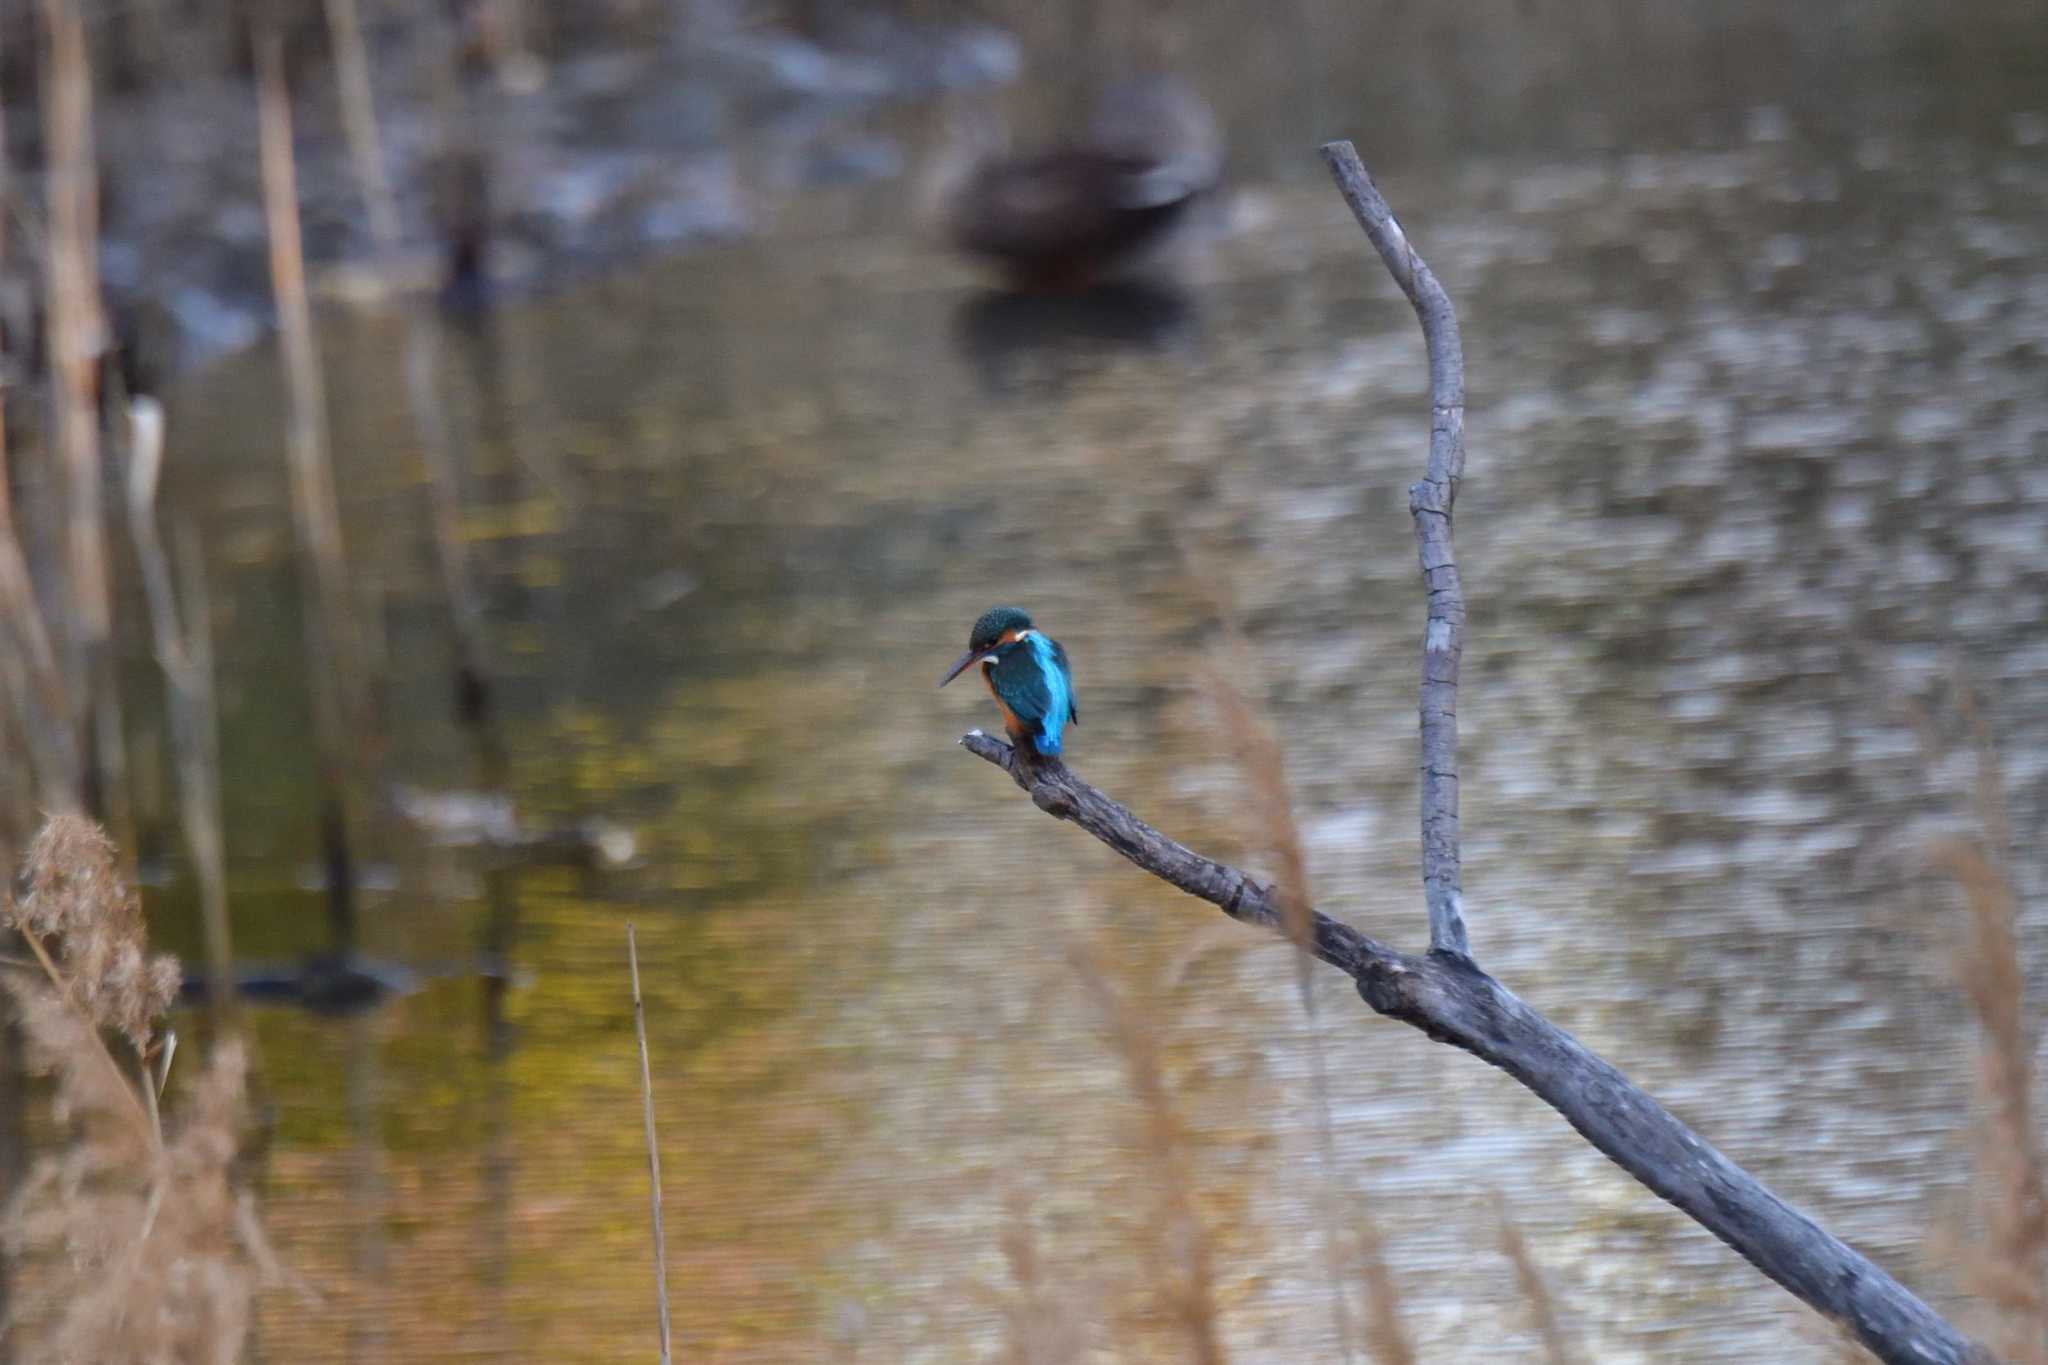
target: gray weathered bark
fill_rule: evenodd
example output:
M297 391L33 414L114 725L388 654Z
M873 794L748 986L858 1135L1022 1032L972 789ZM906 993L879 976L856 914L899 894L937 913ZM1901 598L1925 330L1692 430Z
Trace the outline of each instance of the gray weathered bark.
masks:
M1423 876L1432 950L1469 954L1461 900L1456 698L1466 613L1452 537L1452 509L1464 470L1464 365L1457 319L1448 294L1409 243L1349 142L1332 142L1321 152L1347 204L1421 320L1429 362L1431 429L1428 459L1423 479L1409 488L1410 510L1415 525L1427 607L1421 688L1420 767Z
M1464 608L1451 537L1451 511L1463 467L1463 363L1455 316L1445 291L1412 248L1348 141L1322 148L1334 180L1422 323L1431 364L1431 442L1426 472L1410 493L1427 599L1421 710L1422 850L1431 950L1422 956L1401 952L1319 912L1312 912L1309 952L1352 977L1362 998L1378 1013L1408 1023L1505 1071L1552 1106L1595 1147L1813 1308L1843 1325L1882 1360L1900 1365L1982 1365L1993 1358L1895 1280L1732 1162L1610 1065L1479 968L1470 955L1460 900L1456 694ZM1054 759L1044 759L974 730L960 741L970 751L1004 769L1044 812L1076 824L1146 871L1246 922L1284 935L1282 898L1241 871L1197 854L1142 821Z

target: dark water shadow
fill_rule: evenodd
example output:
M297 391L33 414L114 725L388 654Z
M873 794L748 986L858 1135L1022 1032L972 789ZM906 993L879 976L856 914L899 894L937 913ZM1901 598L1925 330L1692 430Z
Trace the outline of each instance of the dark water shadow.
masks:
M1105 352L1159 353L1191 346L1199 335L1200 312L1192 296L1178 286L1158 279L1131 278L1104 282L1076 292L1046 293L988 290L964 299L955 313L953 333L956 345L977 371L985 388L996 395L1042 388L1062 389L1068 376Z

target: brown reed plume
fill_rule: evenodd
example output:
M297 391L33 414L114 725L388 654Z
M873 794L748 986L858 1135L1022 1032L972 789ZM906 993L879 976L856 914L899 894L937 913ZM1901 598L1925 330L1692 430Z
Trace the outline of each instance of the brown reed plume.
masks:
M1205 690L1219 718L1240 778L1254 795L1256 826L1265 850L1280 868L1275 890L1286 934L1295 946L1297 989L1309 1026L1308 1044L1317 1138L1326 1181L1334 1192L1341 1188L1325 1057L1313 987L1310 947L1312 893L1304 844L1293 808L1282 747L1276 733L1220 668L1211 666L1201 674ZM1397 1288L1380 1252L1380 1237L1362 1200L1359 1208L1362 1276L1366 1290L1366 1348L1383 1365L1403 1365L1414 1357L1401 1322ZM1343 1360L1352 1359L1353 1324L1343 1282L1342 1236L1337 1223L1338 1198L1321 1200L1326 1257L1330 1272L1333 1327ZM1249 649L1222 594L1210 591L1211 602L1223 616L1222 649L1236 676L1252 672ZM1197 574L1197 580L1210 585L1218 581L1211 575Z
M1514 1269L1517 1287L1543 1345L1544 1358L1548 1365L1573 1365L1579 1358L1567 1339L1545 1276L1531 1255L1512 1216L1506 1198L1499 1190L1494 1190L1493 1198L1502 1250Z
M30 1066L52 1077L51 1103L69 1141L37 1161L7 1211L0 1247L26 1267L8 1327L28 1358L61 1362L233 1361L246 1337L255 1289L273 1262L247 1193L231 1178L243 1123L247 1062L238 1040L217 1042L168 1130L157 1107L175 1037L157 1026L179 986L176 960L148 953L138 898L116 873L113 846L99 827L78 816L60 815L48 821L29 847L19 900L8 894L0 921L19 932L33 959L6 962L0 980L15 999Z
M1140 1146L1159 1184L1152 1249L1160 1264L1157 1276L1166 1316L1184 1336L1189 1357L1198 1365L1223 1365L1227 1358L1222 1344L1212 1245L1195 1203L1193 1178L1181 1124L1173 1104L1155 1034L1141 1012L1117 988L1088 950L1078 947L1069 954L1084 989L1100 1011L1113 1046L1123 1062L1141 1111Z
M1221 669L1209 665L1199 674L1206 694L1216 712L1239 774L1255 797L1253 816L1262 849L1278 863L1278 884L1275 889L1282 908L1287 935L1299 949L1308 947L1310 892L1305 851L1293 810L1282 749L1275 733ZM1222 630L1232 671L1241 675L1249 671L1249 652L1233 627Z
M1367 1348L1378 1365L1415 1365L1416 1356L1401 1316L1399 1294L1384 1257L1382 1240L1376 1223L1367 1211L1361 1209L1357 1224L1357 1266L1365 1292Z
M1005 1339L1000 1361L1005 1365L1073 1365L1088 1358L1087 1332L1072 1293L1063 1293L1047 1282L1029 1201L1020 1190L1012 1189L1005 1197L1005 1223L1000 1242L1014 1292L1004 1301Z
M2048 1365L2048 1185L2045 1181L2041 1137L2032 1108L2034 1034L2028 1018L2017 928L2020 905L2009 866L2010 829L1998 756L1984 719L1965 688L1961 708L1972 729L1975 754L1974 833L1941 839L1930 849L1933 865L1952 879L1961 894L1968 927L1956 951L1959 977L1982 1038L1976 1074L1982 1114L1976 1132L1976 1199L1982 1234L1959 1251L1965 1280L1994 1314L1990 1339L2003 1358L2018 1365Z

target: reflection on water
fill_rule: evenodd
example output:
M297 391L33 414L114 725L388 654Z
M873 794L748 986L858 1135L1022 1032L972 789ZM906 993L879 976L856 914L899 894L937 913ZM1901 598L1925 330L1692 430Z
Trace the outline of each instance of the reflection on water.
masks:
M1160 317L1201 344L1158 344L1143 309L1049 329L892 229L685 257L485 317L444 339L448 416L466 443L464 531L492 637L511 783L525 818L565 824L599 811L640 833L637 866L605 878L543 867L484 875L472 849L411 848L358 926L363 952L420 965L473 960L504 936L524 986L447 977L346 1026L279 1010L258 1024L276 1130L267 1159L267 1216L323 1306L272 1301L261 1331L266 1359L617 1359L649 1350L653 1319L623 921L638 925L657 1089L679 1359L941 1361L990 1355L1020 1294L1003 1248L1030 1226L1045 1294L1111 1359L1185 1358L1161 1269L1159 1176L1124 1062L1070 959L1095 952L1151 1021L1213 1252L1225 1340L1234 1360L1333 1359L1323 1205L1371 1210L1425 1359L1535 1358L1487 1194L1502 1189L1591 1359L1822 1359L1789 1298L1622 1177L1509 1080L1366 1013L1334 977L1317 982L1336 1136L1335 1188L1316 1156L1304 1019L1287 960L1047 819L950 742L987 704L930 685L979 609L1018 599L1071 651L1083 704L1073 763L1155 822L1224 857L1250 857L1223 746L1196 687L1220 590L1241 614L1289 763L1323 906L1408 945L1424 933L1414 868L1413 695L1420 610L1404 491L1423 455L1422 354L1411 320L1313 167L1309 135L1292 163L1246 169L1236 232L1206 243ZM1950 1224L1966 1174L1969 1040L1949 973L1950 916L1917 851L1958 810L1967 768L1923 753L1915 707L1950 729L1962 669L2001 743L2016 831L2048 816L2048 148L2025 119L1917 134L1905 99L1887 121L1849 130L1770 110L1663 152L1532 150L1389 178L1388 193L1463 309L1473 391L1460 537L1473 613L1464 695L1467 894L1481 960L1765 1178L1945 1305L1960 1292L1929 1231ZM304 726L268 358L195 381L174 407L176 504L205 523L216 575L239 950L287 960L322 943L318 902L293 881L306 852ZM393 776L427 790L472 780L446 697L453 656L392 321L352 318L326 337L351 551L377 595ZM1022 348L1060 382L987 391ZM2032 905L2048 904L2037 859L2018 869Z
M1039 387L1063 388L1067 372L1093 369L1103 353L1121 350L1156 351L1193 343L1199 326L1194 303L1187 292L1167 281L1139 277L1112 281L1073 293L1027 293L988 289L963 300L956 311L955 330L961 352L978 366L987 390L993 395L1024 389L1032 378L1042 379Z

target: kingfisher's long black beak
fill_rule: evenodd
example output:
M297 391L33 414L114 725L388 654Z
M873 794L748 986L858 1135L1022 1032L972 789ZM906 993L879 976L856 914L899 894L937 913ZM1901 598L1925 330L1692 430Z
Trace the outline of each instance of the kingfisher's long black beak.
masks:
M938 686L943 687L983 656L986 651L980 651L970 648L952 666L941 680Z

